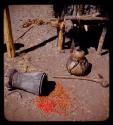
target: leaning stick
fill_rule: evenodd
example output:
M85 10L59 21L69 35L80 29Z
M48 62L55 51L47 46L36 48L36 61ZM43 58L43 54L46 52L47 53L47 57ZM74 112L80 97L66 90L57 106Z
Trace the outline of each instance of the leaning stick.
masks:
M82 77L73 76L75 77L63 76L56 76L52 77L55 78L68 79L75 79L84 80L91 81L101 84L101 86L105 87L109 86L109 83L106 81L94 78L90 78Z
M101 52L104 42L106 35L107 31L107 27L104 26L102 32L101 36L100 37L98 46L97 53L98 54L99 54L100 56Z

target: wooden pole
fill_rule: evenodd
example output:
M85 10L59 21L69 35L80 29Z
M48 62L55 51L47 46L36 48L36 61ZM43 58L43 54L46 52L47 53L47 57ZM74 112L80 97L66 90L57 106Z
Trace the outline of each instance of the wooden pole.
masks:
M104 25L101 36L100 37L98 46L97 53L98 54L100 55L102 50L103 45L107 31L107 29Z
M61 23L60 21L60 24L58 32L58 49L61 50L63 49L64 39L64 31L65 27L64 22L63 20Z
M7 6L4 10L4 35L5 43L6 41L7 50L9 57L14 58L15 56L15 51L14 47L12 34L11 27L11 23L10 19L9 10Z
M89 16L90 15L80 16L75 16L77 17L73 16L66 16L64 17L66 21L67 20L71 20L77 22L77 21L81 21L83 23L105 23L109 21L110 20L106 17L95 17L94 13L91 17L91 15Z

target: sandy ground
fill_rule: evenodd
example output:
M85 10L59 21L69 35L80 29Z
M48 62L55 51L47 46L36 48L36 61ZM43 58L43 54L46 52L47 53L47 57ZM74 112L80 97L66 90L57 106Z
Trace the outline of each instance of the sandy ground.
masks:
M6 119L10 121L101 121L106 120L109 116L109 87L105 88L98 84L94 82L82 80L56 79L51 76L64 75L70 75L66 69L66 63L70 53L70 49L65 49L65 53L60 53L57 48L57 34L56 29L52 27L47 25L43 25L39 26L36 25L29 30L29 28L22 28L22 24L28 19L40 18L44 19L48 19L52 17L52 12L50 5L28 5L30 6L24 5L9 5L11 20L13 37L15 45L16 51L18 53L20 52L19 56L17 56L13 59L9 58L6 51L4 54L4 114ZM8 70L12 68L16 68L19 72L25 72L26 66L28 67L27 72L33 72L38 71L46 72L48 76L48 80L53 81L60 80L63 86L68 93L69 96L73 105L71 106L69 111L69 115L67 116L62 115L55 112L47 113L43 112L35 106L32 100L36 98L36 95L26 92L22 90L17 90L22 93L22 99L16 92L8 96L6 95L11 92L8 91L6 85L8 80L7 75ZM105 80L109 81L109 52L101 56L97 55L96 50L93 46L88 48L88 53L86 56L88 60L92 65L91 71L88 75L89 77L98 78L98 73L102 75ZM28 31L24 36L19 38L27 29Z

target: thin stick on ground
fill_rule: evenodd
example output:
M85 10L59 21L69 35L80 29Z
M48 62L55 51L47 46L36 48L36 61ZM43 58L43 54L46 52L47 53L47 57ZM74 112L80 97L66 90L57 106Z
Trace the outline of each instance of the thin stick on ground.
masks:
M110 84L108 82L103 80L94 78L83 77L73 76L75 77L65 76L55 76L52 78L56 78L67 79L76 79L83 80L92 81L100 84L104 87L106 87Z

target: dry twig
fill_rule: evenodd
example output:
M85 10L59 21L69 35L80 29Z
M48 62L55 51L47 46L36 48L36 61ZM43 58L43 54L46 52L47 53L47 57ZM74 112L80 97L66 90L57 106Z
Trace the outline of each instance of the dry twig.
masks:
M75 77L65 76L56 76L52 77L55 78L68 79L75 79L84 80L91 81L101 84L101 86L106 87L110 86L109 85L109 83L108 82L101 79L91 78L85 77L81 77L73 76Z

